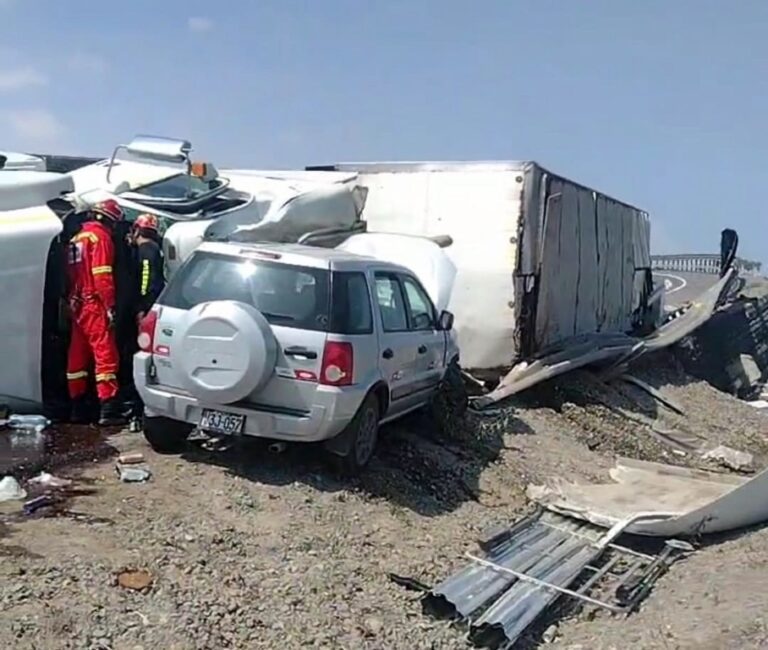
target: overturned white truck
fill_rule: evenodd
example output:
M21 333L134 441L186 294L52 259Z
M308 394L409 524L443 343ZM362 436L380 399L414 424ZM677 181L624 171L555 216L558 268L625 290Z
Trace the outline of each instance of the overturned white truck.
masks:
M362 215L370 231L434 236L449 235L454 242L445 250L458 269L449 309L455 314L463 367L478 370L494 370L509 366L579 336L632 331L647 323L652 285L650 257L650 220L644 211L552 173L533 162L462 163L351 163L307 167L314 172L357 173L357 182L369 190Z
M10 319L0 350L5 372L0 373L0 400L30 407L41 402L45 380L62 362L62 341L49 350L61 327L54 297L58 265L53 260L74 212L108 196L118 199L130 221L145 210L157 214L164 234L163 244L170 274L203 240L296 241L311 235L313 243L333 246L358 231L450 237L453 243L445 250L458 270L449 307L454 312L464 368L495 371L579 337L626 332L647 324L652 285L649 250L650 226L647 213L551 173L534 163L408 163L330 165L299 171L216 170L212 165L193 165L189 141L140 136L116 150L111 159L91 163L68 174L5 172L0 176L0 208L2 296ZM441 269L426 269L439 293ZM400 252L383 240L381 244L397 257ZM60 392L61 387L49 386L47 393ZM128 157L117 157L122 148Z

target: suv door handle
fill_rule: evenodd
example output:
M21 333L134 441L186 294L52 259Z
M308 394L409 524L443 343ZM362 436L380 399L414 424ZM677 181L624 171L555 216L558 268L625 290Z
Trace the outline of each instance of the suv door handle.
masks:
M418 352L420 354L425 354L428 350L428 349L426 345L421 345L420 347L419 345Z
M385 359L391 359L394 357L394 353L392 349L388 348L382 352L382 357Z
M286 356L297 357L303 357L307 359L317 359L317 352L308 349L300 346L293 346L288 348L284 349L284 353Z

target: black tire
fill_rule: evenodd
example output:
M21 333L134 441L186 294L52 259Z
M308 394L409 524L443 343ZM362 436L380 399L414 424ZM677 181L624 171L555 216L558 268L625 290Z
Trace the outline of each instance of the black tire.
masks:
M458 362L454 360L449 365L444 376L437 393L433 399L430 410L434 421L440 433L449 438L462 438L461 431L465 414L467 410L469 401L467 392Z
M193 428L191 425L164 417L144 417L143 426L144 437L153 449L155 451L162 454L174 454L182 452L185 448L187 443L187 439Z
M340 473L348 477L358 476L368 464L373 456L378 439L379 420L381 416L379 401L375 394L369 394L363 402L354 418L340 435L350 437L345 452L339 455L335 455L335 464Z

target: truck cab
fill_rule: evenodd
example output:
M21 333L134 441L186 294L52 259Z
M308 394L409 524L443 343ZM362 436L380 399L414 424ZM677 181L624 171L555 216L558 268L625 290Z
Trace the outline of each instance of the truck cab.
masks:
M330 229L353 229L361 224L360 215L365 204L366 190L357 184L357 174L337 173L231 170L221 172L210 162L194 162L191 157L192 147L190 141L152 136L137 136L129 144L116 146L112 157L70 172L75 188L73 199L79 209L85 209L107 198L117 199L130 223L142 212L154 213L160 225L168 276L172 275L202 242L221 240L295 242L307 232Z
M17 411L40 411L44 400L44 390L41 369L56 359L55 344L58 304L49 297L60 277L55 267L56 251L55 243L64 229L63 221L55 210L63 195L74 190L72 180L65 175L36 171L7 171L0 173L0 305L0 329L4 335L0 339L0 401Z

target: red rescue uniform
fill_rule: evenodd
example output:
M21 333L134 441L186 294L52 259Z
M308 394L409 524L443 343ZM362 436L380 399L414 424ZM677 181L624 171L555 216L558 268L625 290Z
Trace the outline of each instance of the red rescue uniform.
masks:
M104 402L117 396L118 390L117 375L119 359L112 319L115 306L115 287L113 275L114 247L110 230L99 221L88 221L70 241L68 261L69 303L72 316L72 332L68 356L67 375L70 398L75 399L82 397L87 391L88 368L93 361L95 366L95 377L99 401Z

